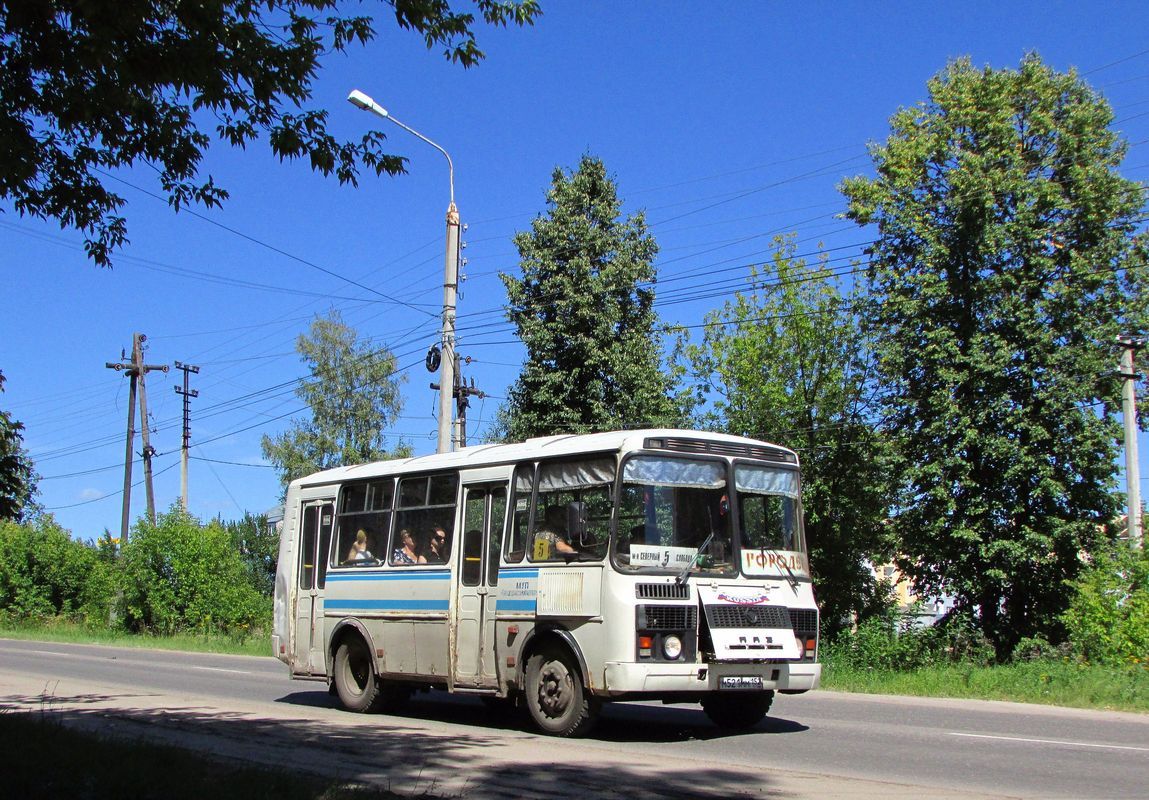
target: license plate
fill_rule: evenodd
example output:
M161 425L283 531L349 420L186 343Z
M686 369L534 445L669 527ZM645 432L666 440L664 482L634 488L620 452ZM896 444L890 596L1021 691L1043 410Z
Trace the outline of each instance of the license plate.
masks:
M762 690L762 680L761 676L721 676L719 682L719 688L723 690Z

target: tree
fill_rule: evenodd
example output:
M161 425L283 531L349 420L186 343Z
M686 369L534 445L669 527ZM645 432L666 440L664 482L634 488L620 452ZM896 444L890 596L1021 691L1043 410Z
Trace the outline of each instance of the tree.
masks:
M76 613L82 606L87 584L97 561L97 550L73 538L56 523L50 514L43 514L26 523L0 520L0 608L9 613L25 616L51 616Z
M251 585L264 596L271 597L273 593L278 558L279 532L268 524L267 514L253 514L246 512L241 520L220 522L231 538L233 545L238 551Z
M388 427L396 420L401 409L399 388L404 378L396 375L396 360L389 350L360 343L356 331L345 324L337 310L333 310L324 318L316 317L308 333L298 338L296 348L311 371L311 377L302 381L296 392L311 410L311 419L294 422L289 431L274 437L264 436L262 440L263 456L279 467L284 488L294 479L323 469L409 455L409 447L400 442L391 453L385 449Z
M203 525L177 502L153 524L141 517L123 550L121 571L123 618L129 630L170 634L182 631L243 634L270 621L270 600L260 595L247 579L245 568L228 532L216 522Z
M32 464L23 446L23 424L13 419L8 412L0 410L0 520L20 521L26 513L34 508L33 498L36 492L36 475ZM0 392L3 392L4 376L0 371Z
M226 190L198 173L202 157L214 139L240 148L264 134L280 159L308 159L313 169L355 185L361 166L381 175L402 173L405 160L383 151L384 135L373 131L358 141L341 142L327 132L327 111L306 107L323 56L370 42L376 34L372 16L345 14L341 0L211 0L197 3L126 0L110 3L57 0L42 2L0 1L0 138L4 143L0 196L23 215L55 220L86 233L88 254L98 265L110 265L110 252L126 241L125 200L106 186L108 172L142 162L155 168L160 186L175 209L193 202L215 207L229 196ZM475 40L476 15L453 10L451 0L388 0L398 26L421 35L429 48L442 47L446 58L468 68L485 57ZM498 26L531 24L540 12L536 0L473 0L484 22Z
M1042 635L1054 642L1064 635L1059 619L1070 596L1064 585L1081 571L1080 553L1090 550L1115 511L1113 490L1117 431L1111 413L1119 402L1114 337L1144 324L1146 243L1135 232L1145 201L1144 188L1116 173L1127 148L1112 129L1111 107L1072 72L1060 75L1030 54L1016 70L975 69L968 60L957 60L928 82L929 100L894 114L887 143L870 147L877 176L849 178L840 187L849 201L848 216L863 225L877 225L877 238L869 252L866 323L877 348L885 423L899 442L896 473L902 481L893 521L902 551L901 566L924 594L953 593L960 609L973 614L1001 657L1006 657L1020 637Z
M501 413L502 435L510 441L563 432L585 432L676 422L679 416L669 394L670 381L660 370L662 336L653 310L656 244L640 212L622 221L620 199L602 161L587 154L570 175L556 167L547 196L548 215L536 217L529 232L520 232L513 238L520 257L521 277L500 273L508 294L508 317L527 349L527 359Z
M866 562L882 563L892 555L884 521L889 504L885 440L868 417L868 401L873 388L867 362L868 349L852 306L856 296L842 296L822 258L815 266L796 256L792 237L779 237L770 270L750 268L750 288L705 317L703 341L680 348L687 370L699 387L699 401L715 398L700 420L704 426L787 445L799 452L802 467L805 526L824 627L832 635L853 619L866 616L885 599Z

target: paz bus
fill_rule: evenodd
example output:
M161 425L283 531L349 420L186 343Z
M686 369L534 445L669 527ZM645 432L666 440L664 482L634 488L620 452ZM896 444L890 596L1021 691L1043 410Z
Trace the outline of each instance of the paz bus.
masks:
M439 690L480 696L492 705L522 705L541 732L562 737L586 733L604 702L651 700L667 703L698 703L715 724L732 729L753 726L767 714L776 691L795 695L819 686L818 622L802 522L798 457L787 448L732 435L661 429L545 437L520 443L473 446L454 452L338 468L295 480L287 491L274 597L273 650L295 678L326 681L346 709L359 712L393 709L418 691Z

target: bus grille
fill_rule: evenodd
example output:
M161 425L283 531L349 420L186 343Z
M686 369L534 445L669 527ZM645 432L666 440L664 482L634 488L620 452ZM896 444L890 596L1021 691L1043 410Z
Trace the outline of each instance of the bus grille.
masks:
M818 629L818 612L814 609L789 609L789 613L792 626L795 631L806 633L817 633Z
M676 606L642 605L636 608L636 626L638 630L662 630L693 631L697 626L697 606Z
M638 583L636 587L636 598L641 599L657 599L661 600L680 599L690 599L690 590L688 584L666 583Z
M711 628L747 628L792 629L790 616L786 607L779 606L706 605L706 613Z

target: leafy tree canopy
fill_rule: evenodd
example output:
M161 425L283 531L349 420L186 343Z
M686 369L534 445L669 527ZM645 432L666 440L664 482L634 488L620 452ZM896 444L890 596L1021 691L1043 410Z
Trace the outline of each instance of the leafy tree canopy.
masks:
M109 266L111 252L126 241L125 200L107 187L108 172L142 162L153 167L173 209L192 203L215 207L228 197L227 191L199 173L200 162L213 139L241 147L265 134L280 159L306 158L313 169L354 185L361 167L381 175L403 172L404 160L383 150L384 135L372 131L357 141L339 141L327 132L327 111L307 107L323 55L370 42L376 35L372 16L347 14L345 0L210 0L202 1L118 0L114 2L0 0L0 139L3 143L0 197L22 214L58 221L85 233L87 254L99 265ZM421 35L429 49L442 47L445 58L469 68L484 57L475 40L476 14L454 10L451 0L388 0L398 26ZM473 7L487 24L531 25L540 12L536 0L474 0Z
M308 333L297 338L297 349L312 374L301 382L296 394L308 405L312 418L294 422L290 430L275 437L263 436L262 443L263 456L279 467L284 488L292 480L324 469L410 455L410 448L401 442L389 453L385 448L388 428L397 418L402 405L399 390L402 379L396 375L396 360L389 350L360 342L356 331L345 323L337 310L333 310L324 318L315 318Z
M617 189L601 160L587 155L570 175L556 167L547 196L548 214L536 218L530 230L513 237L519 253L521 276L500 274L508 293L508 314L527 350L527 360L501 413L504 438L517 441L534 436L675 423L680 417L670 396L670 380L660 369L662 338L653 308L656 246L641 212L623 220Z
M18 521L30 510L34 509L33 499L36 492L36 476L32 463L23 447L23 424L13 419L8 412L0 410L0 520L11 520ZM0 393L2 393L5 379L0 371Z
M1112 129L1111 107L1072 72L1060 75L1031 54L1015 70L976 69L968 60L955 61L928 83L929 100L893 115L889 140L871 147L876 175L843 181L850 219L876 227L877 237L869 255L867 324L876 346L885 423L900 442L896 470L903 483L893 520L902 550L902 568L925 594L953 593L962 609L973 611L1003 657L1022 636L1062 637L1058 619L1068 599L1065 582L1077 577L1081 557L1114 514L1115 445L1120 435L1108 413L1119 403L1114 337L1144 328L1146 245L1136 232L1145 204L1145 188L1117 173L1126 146Z
M853 309L854 296L842 296L822 258L815 265L796 255L792 237L779 237L770 267L751 268L749 289L706 317L702 342L680 348L687 370L700 390L699 400L713 403L699 420L703 426L783 444L798 451L802 462L804 516L812 566L825 626L831 633L880 605L881 594L866 561L881 563L891 555L884 521L888 507L885 441L867 417L867 404L874 387L868 371L866 342Z

